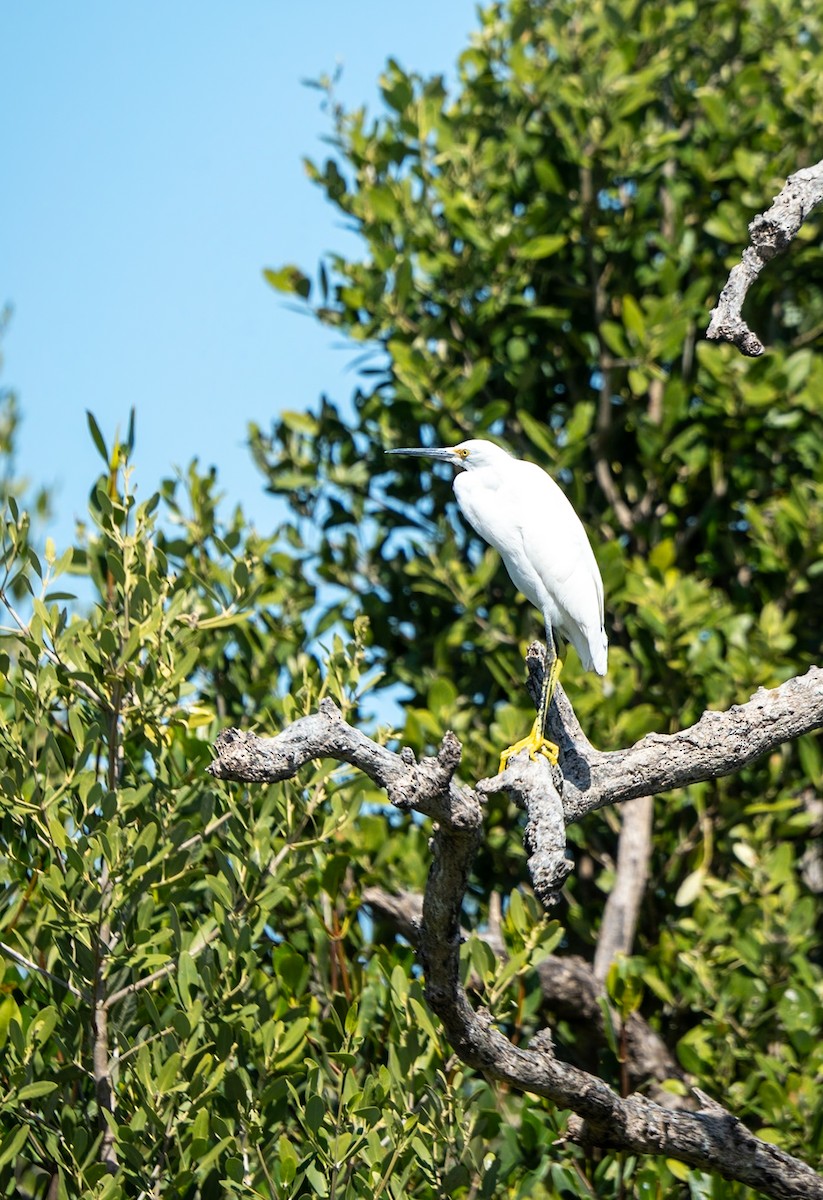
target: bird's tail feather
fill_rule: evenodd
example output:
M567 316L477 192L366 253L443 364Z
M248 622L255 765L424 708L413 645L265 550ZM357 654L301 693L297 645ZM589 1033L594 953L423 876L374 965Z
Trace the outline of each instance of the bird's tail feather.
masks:
M576 645L584 670L593 671L602 676L606 676L608 665L608 643L605 630L601 628L595 632L583 631L587 634L585 640L581 639L580 644Z

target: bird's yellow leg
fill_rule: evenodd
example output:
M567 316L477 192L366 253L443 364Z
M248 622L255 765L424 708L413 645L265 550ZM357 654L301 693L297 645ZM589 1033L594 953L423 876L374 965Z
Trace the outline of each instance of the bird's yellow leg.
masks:
M546 738L542 733L539 715L535 720L530 734L503 751L500 758L499 772L502 773L506 768L510 759L515 756L523 750L528 750L530 758L535 761L540 753L548 758L552 765L556 764L558 760L559 749L557 745Z
M500 759L499 772L502 773L506 768L510 759L524 750L528 750L530 759L536 760L539 753L548 758L551 764L555 765L558 761L559 747L544 736L546 717L563 664L559 656L555 656L550 668L544 676L541 699L537 715L529 735L502 752Z

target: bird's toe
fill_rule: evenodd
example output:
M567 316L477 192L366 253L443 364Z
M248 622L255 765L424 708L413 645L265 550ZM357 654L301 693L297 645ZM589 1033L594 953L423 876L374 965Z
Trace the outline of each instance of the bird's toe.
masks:
M540 730L539 718L535 722L529 735L503 751L500 758L499 774L503 772L507 767L512 758L524 750L528 751L530 759L535 762L540 755L547 758L552 765L556 765L558 761L559 747L544 736Z

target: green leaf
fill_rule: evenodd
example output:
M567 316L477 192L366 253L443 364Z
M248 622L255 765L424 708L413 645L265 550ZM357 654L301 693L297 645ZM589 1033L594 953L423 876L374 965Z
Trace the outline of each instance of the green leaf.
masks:
M508 918L514 928L521 937L525 937L528 933L532 923L526 912L521 894L516 888L509 896Z
M22 1026L22 1019L19 1007L13 996L7 995L0 1003L0 1049L4 1046L9 1036L9 1028L11 1023L17 1024L18 1028Z
M57 1083L53 1081L35 1081L20 1088L17 1094L19 1100L23 1101L44 1096L49 1094L57 1088Z
M676 1159L666 1158L666 1166L675 1178L687 1184L692 1176L694 1169Z
M0 1168L8 1163L15 1161L26 1143L29 1131L28 1126L22 1125L8 1131L0 1146Z
M90 410L86 410L87 423L93 442L105 464L107 469L110 467L110 459L106 444L95 418Z
M308 1097L306 1101L305 1112L305 1116L307 1127L313 1135L317 1134L323 1124L326 1113L326 1106L321 1096L314 1094Z
M706 870L701 867L687 875L678 888L674 898L674 903L679 907L686 907L693 904L702 891L706 881Z
M297 1156L288 1139L285 1135L281 1135L278 1141L278 1153L280 1169L280 1178L283 1184L288 1185L295 1179L298 1161Z
M288 265L276 270L267 268L263 270L263 276L267 283L275 290L298 295L305 299L309 298L311 290L311 283L308 277L294 265Z
M177 1052L173 1052L163 1063L156 1077L154 1085L158 1093L162 1094L167 1091L173 1088L178 1081L180 1071L181 1055Z
M528 260L536 260L548 258L565 246L567 239L565 235L559 234L548 234L538 236L529 240L518 248L518 257Z
M190 952L183 950L178 958L178 968L177 972L179 992L185 1001L190 1002L193 994L199 989L200 981L196 966Z
M298 1017L293 1019L287 1027L283 1037L279 1040L277 1049L280 1057L284 1058L305 1042L305 1036L310 1024L309 1017Z
M646 322L642 311L638 303L632 295L624 295L622 299L622 314L625 327L633 336L636 343L642 344L646 337Z
M329 1186L325 1177L315 1165L310 1163L306 1168L305 1175L312 1189L312 1194L322 1198L329 1195Z

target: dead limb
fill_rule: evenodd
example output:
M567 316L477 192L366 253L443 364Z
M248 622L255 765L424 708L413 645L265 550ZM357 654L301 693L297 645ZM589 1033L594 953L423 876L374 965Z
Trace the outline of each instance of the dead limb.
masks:
M764 353L764 346L742 317L742 307L749 290L766 264L788 246L809 214L823 199L823 160L813 166L802 169L789 176L785 185L766 212L756 215L749 226L750 244L744 251L740 262L734 266L713 310L706 334L707 339L732 342L745 355L755 357Z
M539 1033L532 1047L514 1046L483 1009L474 1010L460 979L461 909L471 866L483 832L482 792L510 791L527 810L531 829L530 868L545 904L555 899L571 867L565 851L565 825L601 807L730 773L781 743L823 725L823 671L816 668L770 691L760 689L748 702L721 713L707 712L691 729L670 735L649 735L629 749L605 753L594 750L586 739L561 688L550 713L551 733L561 746L560 766L552 770L544 758L536 762L519 755L503 774L470 787L454 779L462 749L454 734L446 733L436 756L417 763L409 751L394 753L347 724L331 701L322 702L319 712L299 720L272 739L228 729L218 738L210 771L216 778L266 782L292 778L303 764L314 758L332 758L358 767L387 792L390 802L402 810L414 809L434 819L431 866L418 929L418 951L424 970L427 1002L441 1020L452 1047L467 1064L518 1089L541 1095L574 1113L569 1134L584 1143L638 1153L661 1154L741 1182L779 1200L823 1200L823 1180L807 1164L755 1137L735 1116L713 1101L696 1112L675 1112L636 1092L623 1098L599 1078L553 1057L550 1038ZM539 650L531 649L533 683L541 667Z

